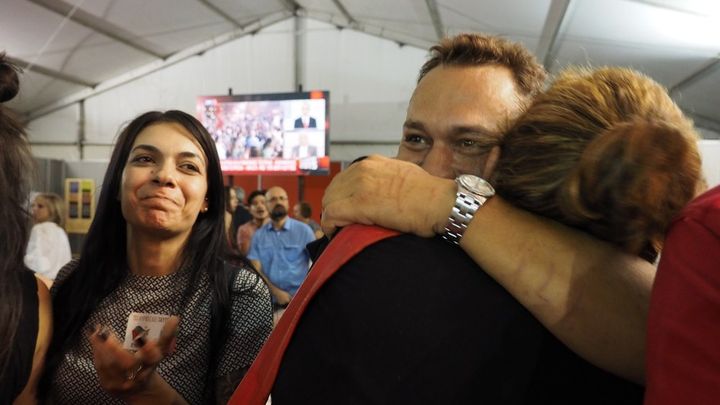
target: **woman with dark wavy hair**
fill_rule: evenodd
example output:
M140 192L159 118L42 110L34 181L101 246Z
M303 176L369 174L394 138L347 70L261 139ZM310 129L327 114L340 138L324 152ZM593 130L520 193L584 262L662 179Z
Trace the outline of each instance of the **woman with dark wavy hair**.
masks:
M49 293L45 285L26 268L23 262L31 225L30 216L27 207L33 163L24 128L2 104L14 98L19 88L17 68L5 60L5 53L0 53L0 164L0 259L0 343L0 403L34 403L36 399L36 387L51 334L52 323Z
M81 258L62 269L52 290L57 328L52 344L46 379L53 403L216 403L222 403L252 361L272 327L269 290L246 261L239 268L225 261L227 246L224 222L225 205L222 176L218 156L210 135L195 118L181 111L147 112L128 124L117 141L104 179L97 212L86 238Z

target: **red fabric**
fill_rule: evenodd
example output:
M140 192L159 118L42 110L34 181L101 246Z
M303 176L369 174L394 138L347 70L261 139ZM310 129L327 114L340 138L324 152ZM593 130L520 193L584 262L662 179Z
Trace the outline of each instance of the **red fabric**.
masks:
M671 227L666 240L653 289L649 314L647 349L647 383L645 405L674 404L707 404L720 403L720 187L716 187L690 203Z
M228 403L232 405L264 405L272 389L284 353L303 312L315 294L334 273L351 258L368 246L379 241L399 234L398 232L379 227L360 225L352 225L347 227L333 239L313 267L255 360Z

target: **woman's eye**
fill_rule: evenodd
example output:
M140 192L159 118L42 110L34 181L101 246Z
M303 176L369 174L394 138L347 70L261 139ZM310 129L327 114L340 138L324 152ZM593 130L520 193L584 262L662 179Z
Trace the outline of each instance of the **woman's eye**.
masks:
M151 157L146 155L139 155L141 156L137 156L132 159L132 162L145 163L149 163L153 162L153 161Z
M195 172L199 172L199 171L198 167L194 164L190 163L184 163L180 165L180 167L186 170L192 171Z

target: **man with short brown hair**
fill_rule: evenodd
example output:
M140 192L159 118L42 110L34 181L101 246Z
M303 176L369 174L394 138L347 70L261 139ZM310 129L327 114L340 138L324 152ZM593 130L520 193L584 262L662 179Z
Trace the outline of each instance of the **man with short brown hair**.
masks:
M643 390L583 361L548 332L547 328L562 338L572 334L574 324L565 324L565 317L580 316L559 305L580 299L576 280L549 279L543 271L563 275L553 267L553 256L560 256L560 265L567 265L567 253L551 249L564 244L574 231L559 231L543 222L522 228L540 229L538 235L549 240L550 252L525 251L516 239L493 244L513 261L538 259L538 263L523 263L497 278L492 266L506 270L507 264L484 260L480 265L490 267L486 273L477 267L470 234L453 236L470 256L445 241L404 234L373 243L341 267L312 298L283 357L273 389L273 403L503 403L640 403ZM334 180L327 192L323 222L328 230L351 223L378 223L423 236L444 233L449 202L455 200L458 185L449 180L464 174L487 175L494 165L492 151L506 124L521 113L529 100L542 86L543 70L526 49L503 40L470 33L443 41L423 71L408 108L397 160L371 157L353 165ZM600 286L601 293L625 291L625 285ZM513 231L505 226L486 230L506 237ZM595 313L604 310L605 302L592 295ZM536 80L520 80L517 72L536 72ZM511 54L502 58L482 48L490 44L492 48ZM435 220L439 211L443 228L428 227L427 222ZM506 66L507 59L529 64L524 68ZM590 247L591 253L615 251L598 242L601 248ZM535 293L546 299L544 309L537 304ZM632 318L633 307L624 314L602 315ZM511 212L506 214L515 222L527 222ZM606 319L586 321L603 327ZM571 261L571 269L589 269ZM481 201L474 206L479 214L483 210ZM605 331L606 335L625 332Z

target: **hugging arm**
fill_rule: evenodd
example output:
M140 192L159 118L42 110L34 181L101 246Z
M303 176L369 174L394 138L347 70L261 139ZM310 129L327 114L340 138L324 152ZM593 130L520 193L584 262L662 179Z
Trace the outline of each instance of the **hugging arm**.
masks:
M577 354L599 367L638 383L644 383L645 336L650 293L655 272L654 266L639 258L624 253L612 245L600 241L584 233L516 208L494 196L478 213L470 224L460 245L483 269L504 287L556 336Z
M506 289L567 346L591 363L625 378L642 383L644 379L645 332L650 290L655 272L652 265L581 232L513 207L497 196L492 198L477 212L460 244L473 260ZM326 191L323 203L322 225L325 232L330 235L337 227L352 223L374 224L427 237L443 232L457 189L454 181L431 176L414 164L372 155L338 174Z

